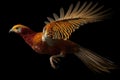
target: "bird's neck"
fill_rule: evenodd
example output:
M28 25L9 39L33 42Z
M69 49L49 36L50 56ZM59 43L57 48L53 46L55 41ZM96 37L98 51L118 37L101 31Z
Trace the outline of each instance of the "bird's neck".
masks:
M25 41L25 42L31 46L32 46L33 42L33 40L32 42L34 35L38 32L31 31L33 30L28 29L27 31L26 29L24 33L23 31L20 35L21 37L22 35L22 37Z

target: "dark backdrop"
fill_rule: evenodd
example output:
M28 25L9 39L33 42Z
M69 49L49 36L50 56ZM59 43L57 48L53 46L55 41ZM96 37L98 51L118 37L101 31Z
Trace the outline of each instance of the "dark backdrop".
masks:
M119 69L115 70L114 70L109 74L98 74L94 73L87 68L84 64L73 55L68 55L62 64L60 68L56 70L52 69L49 62L49 57L51 56L45 55L39 55L32 50L23 40L21 37L13 33L9 34L8 32L11 27L16 24L23 24L30 27L32 30L37 31L41 31L45 24L44 25L44 21L48 20L45 18L48 16L52 17L52 13L54 12L58 14L59 14L59 10L62 6L66 11L71 3L75 4L79 1L77 0L42 0L40 1L12 1L14 2L9 1L5 1L0 3L0 38L0 46L1 53L0 51L1 67L1 74L2 78L7 79L17 79L15 80L22 79L28 79L28 78L32 79L38 78L36 79L43 80L49 79L56 80L70 79L75 80L77 79L82 80L120 80L119 76L120 74ZM105 5L105 9L109 8L113 9L111 10L112 16L110 16L110 19L100 22L95 23L87 24L81 27L80 29L73 33L69 40L71 40L81 45L82 46L90 49L102 56L103 56L113 61L117 64L119 65L120 61L119 48L118 50L119 44L118 46L119 39L118 41L119 35L119 17L119 3L114 0L97 0L99 1L93 0L81 0L82 3L86 1L89 1L87 2L93 1L93 3L97 2L101 5Z

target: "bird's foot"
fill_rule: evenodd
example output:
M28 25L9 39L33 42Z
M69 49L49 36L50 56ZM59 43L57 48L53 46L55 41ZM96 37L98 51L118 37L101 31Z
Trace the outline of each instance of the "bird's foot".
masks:
M50 59L50 63L53 69L54 68L55 69L59 67L59 63L61 62L61 58L65 57L62 55L53 55L55 56L51 56Z

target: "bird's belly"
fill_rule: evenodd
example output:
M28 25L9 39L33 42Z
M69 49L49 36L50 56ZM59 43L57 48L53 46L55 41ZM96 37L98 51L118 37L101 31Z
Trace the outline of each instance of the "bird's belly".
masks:
M43 45L45 46L42 45L38 46L40 45L36 45L34 46L33 47L33 51L34 49L37 53L42 54L43 54L56 55L60 53L60 48L47 46Z
M79 48L78 50L78 45L75 44L75 43L68 41L59 41L59 42L52 46L50 46L45 43L37 44L33 46L33 48L37 53L42 54L56 55L61 53L66 54L67 53L71 53L78 52Z

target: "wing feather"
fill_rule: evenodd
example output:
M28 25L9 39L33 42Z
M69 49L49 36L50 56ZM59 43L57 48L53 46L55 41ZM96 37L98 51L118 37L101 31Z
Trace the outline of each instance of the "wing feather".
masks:
M77 11L78 10L80 5L80 0L76 5L72 12L71 12L70 16L74 17L72 16L76 15Z
M46 26L45 24L45 29L44 31L45 37L48 37L52 39L61 39L65 40L69 39L69 38L73 32L77 29L79 29L80 26L88 23L99 21L104 19L107 15L106 12L107 14L108 10L102 10L104 6L99 6L98 8L98 3L93 4L92 2L88 3L89 2L86 2L81 5L80 6L80 2L78 2L75 7L76 8L73 8L73 4L70 5L68 10L65 15L64 10L62 7L60 10L60 18L57 14L53 13L53 15L54 19L49 17L47 17L49 21L49 23L47 22Z
M73 6L73 4L71 4L65 16L65 18L69 17L71 13Z
M58 20L59 17L58 16L56 13L53 13L54 19L57 20Z
M53 18L47 17L47 19L51 22L55 21L54 20Z
M64 9L62 7L60 10L60 18L63 18L64 16Z

